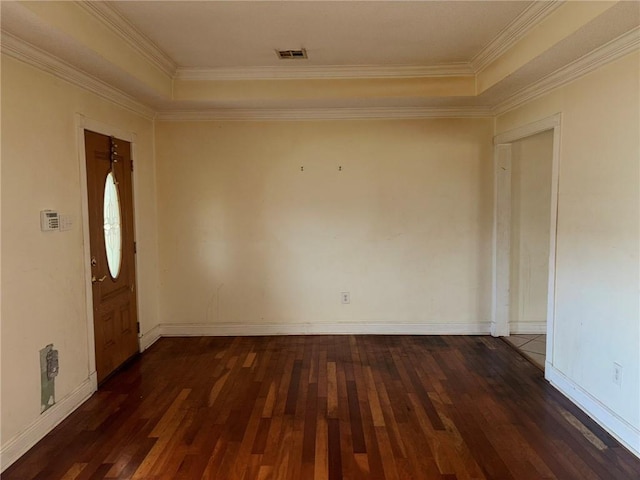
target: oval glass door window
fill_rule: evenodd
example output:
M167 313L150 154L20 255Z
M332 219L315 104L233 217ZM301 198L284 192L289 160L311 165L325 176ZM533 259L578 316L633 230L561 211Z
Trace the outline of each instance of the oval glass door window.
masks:
M120 202L114 175L110 171L106 178L104 193L104 234L106 255L109 270L112 278L117 278L119 274L121 266L122 248Z

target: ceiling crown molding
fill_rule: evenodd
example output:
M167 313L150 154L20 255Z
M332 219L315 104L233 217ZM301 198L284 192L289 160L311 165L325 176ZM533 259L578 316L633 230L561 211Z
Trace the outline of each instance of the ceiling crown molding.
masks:
M400 108L386 107L371 108L364 107L362 108L319 108L297 109L223 109L200 111L167 111L158 113L156 119L162 121L258 121L327 120L395 119L455 118L477 118L492 117L494 114L492 109L485 107L450 107L446 108L424 107L404 107Z
M100 21L123 39L128 45L146 58L151 63L164 72L167 76L172 77L175 73L177 68L177 64L151 40L137 29L131 22L107 2L97 2L77 1L76 4L90 14Z
M474 72L479 73L491 63L502 55L508 50L536 25L562 5L564 1L553 0L549 1L535 1L508 25L485 47L471 60L470 64Z
M545 77L517 92L496 106L495 110L498 115L503 114L569 83L611 62L640 48L640 26L631 30Z
M7 55L93 93L126 109L149 119L155 118L155 112L132 97L98 79L79 70L75 67L11 34L3 31L1 35L0 50Z
M469 63L456 63L447 65L427 66L415 66L409 65L387 66L370 65L296 66L229 67L209 68L178 68L174 78L178 80L199 81L234 80L289 79L326 79L349 78L385 78L463 76L474 76L474 71Z

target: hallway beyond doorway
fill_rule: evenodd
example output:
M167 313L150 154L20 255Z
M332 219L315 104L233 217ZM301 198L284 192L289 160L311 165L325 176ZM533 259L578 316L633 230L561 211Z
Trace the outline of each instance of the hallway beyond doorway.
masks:
M513 335L503 338L509 343L522 353L536 365L544 370L545 366L546 350L546 334L521 334L517 335Z

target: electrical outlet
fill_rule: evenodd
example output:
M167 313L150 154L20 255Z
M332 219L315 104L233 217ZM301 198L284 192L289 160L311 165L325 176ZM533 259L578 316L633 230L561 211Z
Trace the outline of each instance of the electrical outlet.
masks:
M58 351L53 349L53 344L49 344L39 352L40 360L41 394L41 413L52 407L55 403L55 377L59 371L58 356Z
M58 375L59 371L59 355L58 350L49 350L46 356L46 360L47 376L49 380L51 380Z
M614 361L613 368L613 383L618 386L622 386L623 374L623 367L619 364L615 362Z
M341 303L344 304L349 304L350 302L350 292L341 292Z

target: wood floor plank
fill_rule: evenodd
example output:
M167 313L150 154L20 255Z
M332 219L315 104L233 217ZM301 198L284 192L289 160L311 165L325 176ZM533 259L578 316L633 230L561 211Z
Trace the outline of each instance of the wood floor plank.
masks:
M335 362L329 362L326 364L327 392L327 412L328 418L337 418L338 402L337 371Z
M62 480L76 480L78 476L82 471L88 464L86 463L74 463L70 469L65 473L61 479Z
M367 397L373 419L373 425L376 427L384 427L385 423L379 396L373 376L370 367L366 367L365 370L367 389Z
M347 392L349 411L349 423L351 427L351 431L353 447L353 452L357 454L367 454L363 430L361 410L361 406L359 400L355 381L347 381Z
M314 480L326 480L329 475L328 430L328 426L326 410L326 396L323 402L319 403L316 420L316 437L315 448L314 471Z
M302 450L302 462L305 464L314 465L316 446L317 412L318 397L317 390L317 383L311 383L308 390L304 421L304 426Z
M342 479L342 474L341 444L340 439L340 424L338 419L334 418L327 418L328 434L328 479L331 480Z
M544 380L542 373L500 340L490 337L400 336L232 337L164 338L104 384L95 395L1 475L4 480L77 480L100 479L157 480L221 479L228 480L385 480L478 479L640 480L640 461Z
M298 392L300 384L302 367L302 362L299 360L294 361L289 388L285 405L284 415L294 415L296 410L296 406L298 399Z
M393 453L386 429L382 427L375 427L376 442L379 446L384 475L385 480L399 480L399 478L396 466L396 460Z

